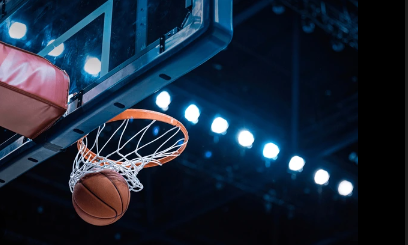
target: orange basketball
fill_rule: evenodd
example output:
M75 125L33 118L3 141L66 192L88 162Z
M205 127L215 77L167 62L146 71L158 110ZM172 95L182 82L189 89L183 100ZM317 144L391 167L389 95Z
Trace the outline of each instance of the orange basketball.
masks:
M114 223L122 217L128 208L130 200L130 193L128 185L125 179L118 173L112 170L103 170L103 171L84 175L75 185L72 197L73 205L78 215L85 221L93 225L102 226L108 225Z

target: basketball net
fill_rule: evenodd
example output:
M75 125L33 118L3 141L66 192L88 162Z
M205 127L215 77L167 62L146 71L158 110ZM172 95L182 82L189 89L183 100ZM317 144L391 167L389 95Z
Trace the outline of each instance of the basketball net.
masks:
M163 165L159 160L170 157L177 157L179 154L179 149L187 144L184 138L176 140L175 137L180 131L180 127L175 126L153 140L145 144L141 144L144 135L157 120L154 120L145 127L130 138L129 140L122 144L122 140L129 123L129 119L125 119L122 123L114 132L106 142L100 148L100 136L106 125L105 123L97 129L95 141L92 144L86 135L82 140L78 152L74 161L72 171L70 176L69 185L71 192L73 192L74 187L81 177L89 173L93 173L108 169L114 170L123 176L127 182L131 191L138 192L142 190L143 186L136 175L148 164ZM101 153L107 145L120 130L121 131L116 150L106 156L102 156ZM143 156L139 154L139 150L155 142L160 142L160 138L164 142L151 154ZM131 142L137 141L135 149L127 154L123 153L123 149ZM121 157L117 160L111 160L108 158L115 154ZM165 149L162 149L168 142L171 146ZM88 144L92 146L88 150Z

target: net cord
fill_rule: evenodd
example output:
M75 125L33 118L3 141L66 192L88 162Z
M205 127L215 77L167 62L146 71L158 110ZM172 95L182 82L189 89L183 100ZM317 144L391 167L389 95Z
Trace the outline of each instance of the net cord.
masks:
M175 137L180 130L176 125L164 133L151 141L140 146L142 140L146 133L157 120L154 120L135 134L123 144L121 145L123 137L128 126L130 119L125 119L121 124L112 134L102 147L99 149L100 137L107 124L104 124L97 129L96 136L91 148L87 151L89 140L87 136L83 137L83 142L77 154L72 167L72 171L70 176L69 185L71 192L73 192L75 186L81 177L89 173L93 173L108 169L114 170L123 176L127 182L131 191L138 192L142 190L143 186L137 177L137 174L149 163L154 163L158 165L162 165L159 160L166 157L174 156L178 156L177 150L188 142L183 142L185 138L179 139L168 148L161 150L162 147ZM174 131L153 153L145 156L140 155L139 150L161 139ZM106 156L102 156L101 153L112 139L123 127L123 129L119 138L116 150ZM140 134L141 134L134 150L126 154L121 153L120 151ZM115 154L120 155L120 159L113 161L108 158ZM91 158L93 149L96 149L95 155ZM137 157L130 159L129 158L133 154ZM118 162L123 162L123 164L118 164Z

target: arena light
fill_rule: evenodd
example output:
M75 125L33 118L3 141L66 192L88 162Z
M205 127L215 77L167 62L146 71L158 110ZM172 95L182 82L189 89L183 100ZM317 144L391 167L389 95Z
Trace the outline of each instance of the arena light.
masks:
M348 196L352 195L353 188L354 188L352 184L348 181L345 180L341 181L338 187L338 191L340 195L344 196Z
M228 122L223 118L222 117L218 117L214 119L212 125L211 124L211 129L214 133L221 134L225 134L229 126Z
M254 141L254 137L252 133L247 130L241 130L238 136L238 141L241 146L250 148L252 145Z
M200 111L198 107L194 104L192 104L186 109L185 114L185 118L189 121L195 124L198 122L198 119L200 115Z
M314 178L315 183L319 185L324 185L328 183L330 176L328 172L322 169L318 169L320 170L316 171Z
M289 169L296 172L300 172L302 171L305 164L305 160L302 158L298 156L293 156L295 157L292 157L289 163Z
M272 143L266 143L263 150L263 156L266 158L276 160L280 151L279 147L276 144Z
M165 111L168 110L169 105L171 102L171 97L167 91L162 91L156 98L156 105L161 108L161 109Z
M62 54L64 50L64 48L65 48L63 43L62 43L56 47L50 52L47 54L50 56L56 57ZM56 40L52 40L48 42L47 46L53 43Z
M97 58L93 57L89 57L91 58L88 58L85 64L84 69L86 72L92 75L98 75L101 70L101 61Z
M212 152L210 151L206 151L204 155L204 157L208 159L212 157Z
M19 22L15 22L10 26L9 31L9 36L14 39L20 39L24 37L26 35L27 31L27 26L24 24Z
M160 128L157 124L155 127L154 125L152 132L154 136L157 136L158 135L160 131Z

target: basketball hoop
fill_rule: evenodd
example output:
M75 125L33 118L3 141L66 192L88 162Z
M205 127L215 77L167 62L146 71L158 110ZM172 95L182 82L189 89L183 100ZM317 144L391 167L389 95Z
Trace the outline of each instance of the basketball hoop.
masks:
M165 164L179 156L185 149L189 138L186 128L177 120L167 115L153 111L136 109L128 109L107 122L123 121L104 144L101 148L99 146L101 134L105 128L106 124L104 124L97 129L95 139L92 144L87 135L77 141L78 153L73 164L73 168L70 177L69 184L71 192L73 192L74 187L80 178L86 174L101 171L105 169L110 169L115 171L122 175L126 180L131 191L142 191L143 187L136 175L144 168L152 167ZM172 128L148 143L141 144L142 139L151 126L157 122L161 122L173 126ZM150 123L135 134L128 140L122 144L122 140L129 123L132 119L144 119L151 120ZM118 141L116 150L104 156L100 155L107 145L122 128ZM153 143L160 143L159 147L152 153L147 155L142 156L138 151ZM135 149L127 154L122 151L130 142L137 142ZM184 137L175 141L174 137L181 131ZM111 155L119 156L117 160L110 160ZM160 149L167 144L169 146L165 149ZM88 144L92 146L88 149Z

